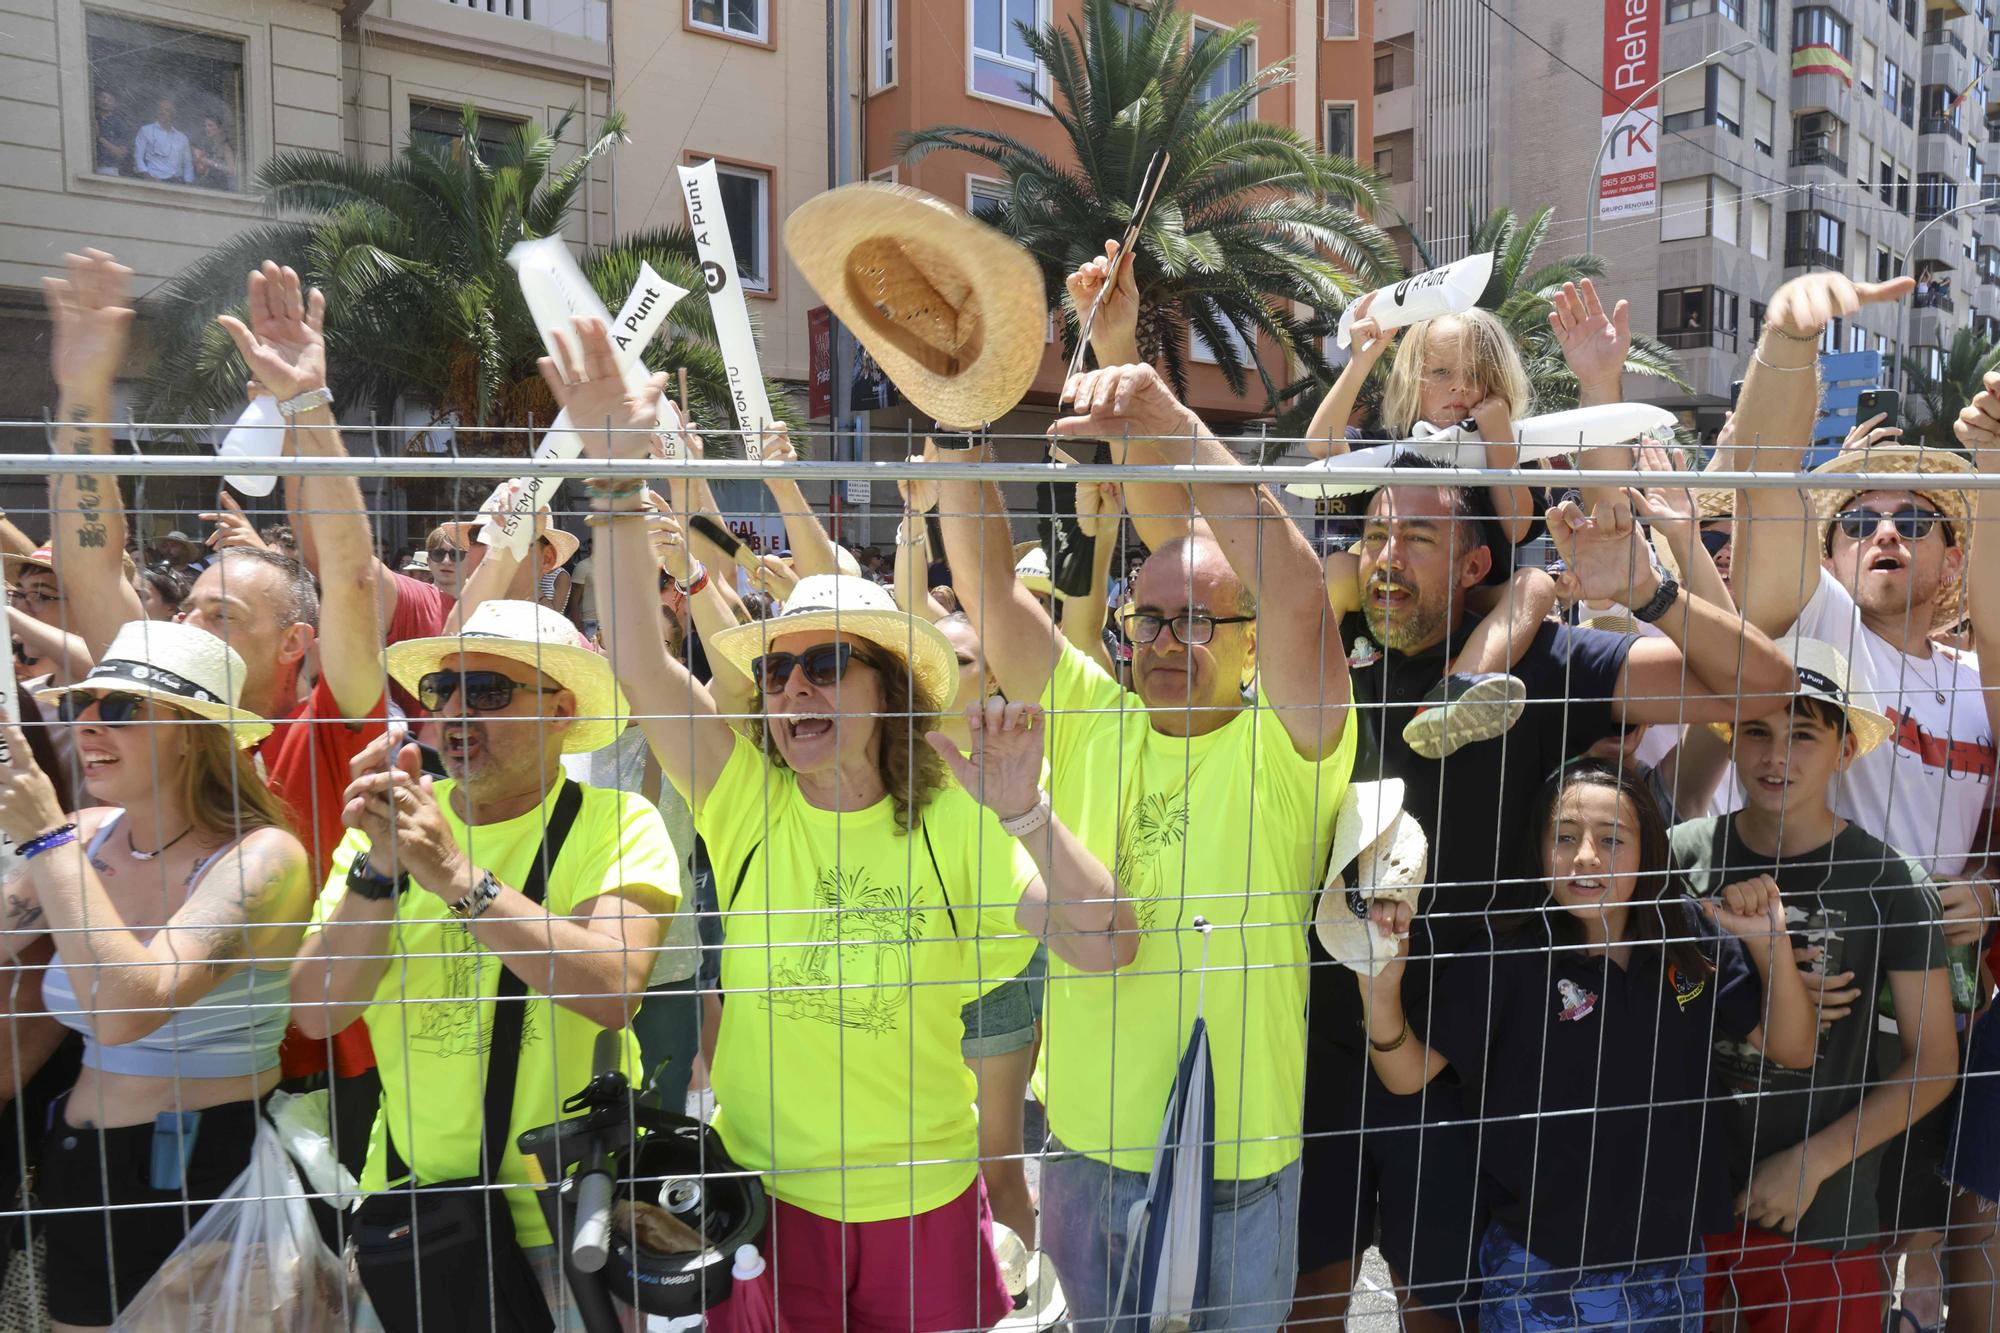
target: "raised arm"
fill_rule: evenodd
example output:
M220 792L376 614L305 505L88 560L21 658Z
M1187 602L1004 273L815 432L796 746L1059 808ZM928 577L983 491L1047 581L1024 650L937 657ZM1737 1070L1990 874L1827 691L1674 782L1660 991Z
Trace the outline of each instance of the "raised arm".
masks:
M834 543L812 508L796 480L781 471L765 479L766 486L781 515L798 577L839 573L839 567ZM785 464L798 461L798 453L789 438L789 428L779 422L774 429L764 434L761 450L763 462L768 466L782 469Z
M52 370L59 397L53 448L57 454L113 455L109 428L113 383L124 363L133 310L127 304L131 270L95 249L65 256L66 277L43 279L51 324ZM54 475L51 480L51 548L59 579L70 588L92 590L92 595L71 597L67 602L75 630L93 658L103 653L122 624L145 617L140 597L123 576L122 557L129 537L118 479L107 470L103 475Z
M937 484L934 480L898 481L898 489L904 504L904 516L898 527L896 551L893 562L893 594L900 609L935 623L948 613L930 592L928 572L932 556L929 536L931 516L937 501ZM920 462L921 455L911 455L908 462Z
M1350 326L1350 358L1316 410L1305 432L1309 449L1316 459L1347 453L1346 428L1366 381L1386 351L1395 341L1398 330L1382 330L1370 313L1375 293L1371 292L1361 298L1355 308L1355 317Z
M1091 543L1091 585L1088 593L1064 598L1057 603L1058 624L1065 639L1093 659L1105 674L1115 679L1117 672L1105 645L1104 634L1109 596L1110 566L1116 554L1116 538L1122 518L1122 489L1115 483L1086 483L1078 486L1078 523Z
M1965 582L1975 643L1987 647L1979 656L1984 702L1992 734L2000 737L2000 578L1991 577L1992 566L1985 563L1989 576L1973 577L1969 570ZM1954 426L1955 435L1981 474L2000 474L2000 370L1986 373L1983 391L1963 410ZM1973 537L1963 544L1980 551L2000 550L2000 490L1990 488L1971 491Z
M1033 595L1015 579L1012 539L1006 517L1005 501L996 483L976 481L950 464L983 461L986 449L941 450L926 441L926 458L946 461L939 474L938 507L955 592L979 636L985 658L1007 698L1028 701L1040 699L1051 678L1057 653L1054 624Z
M1914 288L1909 276L1885 283L1855 283L1839 273L1810 273L1786 283L1772 296L1761 336L1751 358L1735 414L1733 448L1718 453L1716 465L1727 470L1791 473L1799 472L1819 406L1818 347L1821 330L1835 317L1850 317L1865 304L1902 299ZM1788 632L1819 585L1820 550L1806 492L1781 488L1751 488L1739 493L1735 509L1733 590L1746 620L1767 634L1779 637Z
M317 638L322 675L344 717L365 717L373 712L385 688L380 660L384 627L377 583L378 569L366 508L356 478L317 473L302 478L298 492L305 532L309 532L320 563L321 619ZM228 315L219 317L260 384L282 404L326 388L327 374L323 329L324 295L317 289L305 294L296 271L267 261L248 279L248 325ZM286 417L286 447L300 458L344 458L348 456L329 403L319 402Z
M1190 488L1196 505L1240 581L1257 599L1259 681L1301 757L1314 761L1334 751L1347 721L1350 687L1345 656L1330 615L1321 566L1302 533L1268 488L1201 481ZM1152 366L1124 366L1084 373L1068 389L1073 414L1055 422L1055 434L1130 442L1128 457L1234 467L1238 461L1173 394Z

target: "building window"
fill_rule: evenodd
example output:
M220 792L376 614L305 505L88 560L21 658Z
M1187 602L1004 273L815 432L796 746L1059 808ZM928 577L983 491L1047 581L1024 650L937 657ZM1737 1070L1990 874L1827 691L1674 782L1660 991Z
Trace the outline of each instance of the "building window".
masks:
M1665 127L1670 131L1683 131L1705 125L1715 125L1741 136L1744 88L1742 78L1728 71L1710 65L1701 81L1682 79L1668 81L1665 86L1663 110Z
M1888 246L1878 244L1875 253L1875 268L1874 281L1885 282L1892 279L1894 272L1894 255Z
M869 173L867 179L872 182L891 184L899 183L899 164L892 163L888 166L876 170Z
M461 142L463 130L463 108L412 101L410 112L410 140L416 147L455 155ZM525 119L479 110L477 145L481 161L492 163L507 145L514 140Z
M1768 157L1774 154L1776 106L1775 101L1764 93L1756 93L1754 103L1752 127L1754 147Z
M1821 6L1807 6L1794 10L1793 44L1795 49L1818 46L1828 47L1843 57L1850 54L1851 25L1833 9Z
M1847 172L1846 143L1847 126L1829 112L1817 111L1798 114L1794 120L1794 145L1790 157L1791 166L1824 165L1838 175L1845 176Z
M1345 158L1353 158L1356 148L1356 104L1352 102L1329 102L1324 105L1324 134L1323 151L1329 155Z
M1884 105L1893 112L1898 104L1901 85L1901 69L1894 60L1885 56L1881 62L1881 95Z
M760 42L767 41L766 28L767 14L765 0L689 0L689 21L692 26Z
M1719 14L1740 25L1742 21L1740 0L1669 0L1666 11L1666 22L1670 24L1712 14Z
M1845 224L1839 219L1815 210L1796 210L1788 213L1787 224L1785 266L1843 271L1845 267Z
M771 178L769 171L718 162L716 166L723 210L736 254L740 280L746 291L768 292L771 285L770 243L772 207Z
M1831 356L1840 350L1840 330L1848 321L1836 318L1833 322L1819 331L1819 349L1822 355Z
M1712 347L1734 350L1737 344L1739 307L1737 294L1708 285L1661 291L1659 295L1658 322L1660 340L1668 347L1682 350Z
M1666 183L1661 190L1661 241L1711 236L1732 243L1737 243L1742 198L1740 188L1717 178L1704 176Z
M1198 99L1203 104L1223 98L1251 84L1255 76L1255 38L1243 40L1216 68ZM1229 117L1227 124L1246 124L1254 118L1255 98ZM1194 42L1197 47L1209 40L1216 30L1197 27Z
M1913 194L1909 175L1899 169L1896 174L1895 195L1896 193L1895 207L1906 216L1911 215L1913 208Z
M1760 40L1767 49L1775 52L1777 48L1778 20L1778 0L1760 0L1759 9L1759 32Z
M989 225L1004 229L1008 206L1009 189L1004 181L986 177L967 176L967 211Z
M896 84L897 16L896 0L872 0L874 43L872 50L871 79L872 87L877 90L888 88Z
M1150 12L1136 4L1125 3L1124 0L1112 0L1112 14L1113 24L1128 41L1133 38L1144 25Z
M1380 146L1375 149L1373 155L1373 165L1376 172L1387 180L1395 181L1395 158L1392 146Z
M86 9L85 22L91 93L92 164L95 173L235 192L247 186L244 128L244 47L240 40Z
M1751 335L1753 344L1760 339L1764 324L1767 306L1761 302L1752 302L1750 307Z
M1917 184L1916 214L1920 220L1925 220L1947 213L1958 205L1958 183L1942 173L1920 173Z
M1748 247L1754 258L1768 258L1770 254L1774 209L1771 201L1759 199L1751 201Z
M1326 40L1351 40L1359 37L1358 14L1358 0L1325 0L1325 13L1324 36Z
M1396 87L1393 51L1380 51L1375 55L1373 92L1381 94L1393 91Z
M1199 330L1191 327L1189 331L1189 349L1191 358L1197 362L1213 365L1219 364L1220 360L1215 349ZM1234 352L1239 363L1246 366L1253 364L1253 350L1250 343L1230 324L1225 322L1221 325L1225 340Z
M1847 351L1857 353L1868 351L1869 334L1867 330L1858 325L1850 325Z
M1045 73L1028 46L1020 27L1038 30L1042 17L1039 0L971 0L972 91L981 95L1030 106L1035 105L1034 90L1041 89Z

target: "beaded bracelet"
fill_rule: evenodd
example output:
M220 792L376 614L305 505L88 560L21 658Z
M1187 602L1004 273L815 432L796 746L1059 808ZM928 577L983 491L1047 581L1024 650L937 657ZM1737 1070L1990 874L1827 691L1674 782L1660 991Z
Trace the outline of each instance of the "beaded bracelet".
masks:
M17 850L19 857L25 861L56 847L76 842L77 826L73 821L49 830L21 844Z

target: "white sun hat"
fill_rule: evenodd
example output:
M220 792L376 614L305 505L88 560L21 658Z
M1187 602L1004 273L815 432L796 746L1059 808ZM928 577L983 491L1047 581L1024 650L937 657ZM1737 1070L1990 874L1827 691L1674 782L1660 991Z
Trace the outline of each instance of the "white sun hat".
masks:
M929 622L898 609L889 590L869 580L845 575L813 575L800 580L779 614L768 619L725 629L708 646L711 655L718 655L750 677L752 660L768 651L770 642L780 637L802 632L840 633L869 641L908 662L919 694L939 712L948 711L956 701L959 678L957 656L948 639Z
M1047 554L1039 544L1029 543L1024 549L1017 548L1017 561L1014 571L1016 581L1031 592L1041 595L1054 596L1051 571Z
M516 661L549 677L576 697L575 721L563 741L565 753L587 753L615 742L628 721L629 706L615 680L608 660L561 614L532 602L501 599L481 603L466 619L459 634L407 640L386 648L382 660L389 675L413 695L418 693L420 678L470 654L490 654Z
M1402 952L1402 943L1367 918L1369 902L1379 898L1416 905L1428 869L1428 841L1415 819L1403 810L1404 784L1395 778L1377 782L1358 782L1349 784L1336 819L1329 869L1315 915L1315 934L1332 958L1359 973L1373 977ZM1351 862L1356 866L1355 883L1351 892L1342 873Z
M1835 647L1821 640L1792 634L1775 640L1777 648L1795 665L1799 696L1823 700L1844 711L1849 732L1857 739L1856 757L1869 752L1894 736L1895 725L1887 715L1854 702L1849 661ZM1733 740L1733 726L1728 723L1713 723L1710 728L1726 741Z
M73 691L90 694L128 693L155 699L199 718L227 724L238 747L252 746L272 733L273 726L260 716L237 707L246 670L243 658L216 635L178 622L139 620L122 625L104 655L83 680L73 685L36 691L38 701L54 704Z

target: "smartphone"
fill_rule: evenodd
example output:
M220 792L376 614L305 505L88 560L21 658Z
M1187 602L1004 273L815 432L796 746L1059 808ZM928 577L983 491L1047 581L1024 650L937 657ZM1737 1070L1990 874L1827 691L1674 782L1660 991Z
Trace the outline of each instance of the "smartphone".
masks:
M1745 381L1740 378L1731 383L1731 411L1735 410L1739 404L1741 394Z
M1881 424L1884 428L1899 426L1901 395L1899 391L1886 389L1872 389L1861 392L1857 401L1857 422L1866 421L1879 414L1885 414L1886 418Z
M196 1145L202 1114L199 1110L180 1112L163 1112L156 1116L152 1140L149 1182L153 1190L163 1192L181 1191L185 1183L186 1171Z

